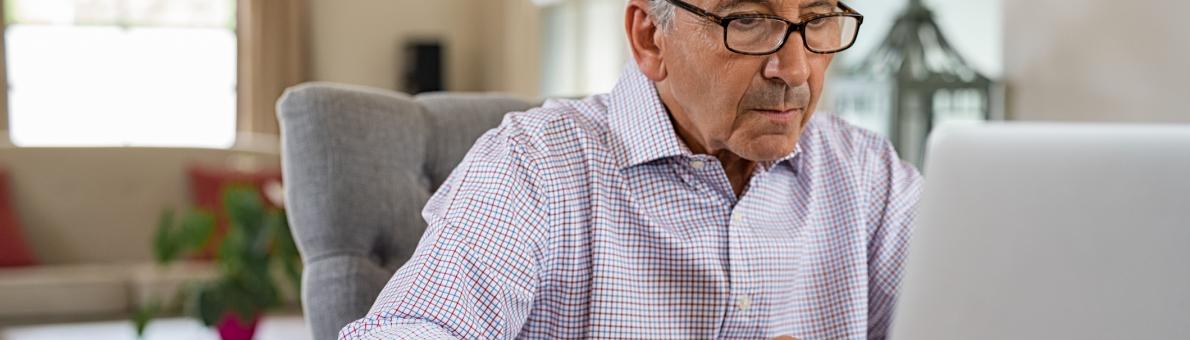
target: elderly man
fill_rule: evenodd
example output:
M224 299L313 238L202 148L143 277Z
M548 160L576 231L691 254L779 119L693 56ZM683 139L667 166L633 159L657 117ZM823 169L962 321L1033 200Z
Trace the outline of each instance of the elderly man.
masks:
M851 47L863 17L838 0L629 0L624 23L635 64L626 68L613 92L577 101L551 101L542 108L508 115L500 126L484 135L423 211L429 226L412 259L397 271L368 314L340 331L343 339L617 338L644 339L768 338L787 335L803 339L884 338L888 326L921 179L913 168L900 161L887 140L815 110L833 54Z

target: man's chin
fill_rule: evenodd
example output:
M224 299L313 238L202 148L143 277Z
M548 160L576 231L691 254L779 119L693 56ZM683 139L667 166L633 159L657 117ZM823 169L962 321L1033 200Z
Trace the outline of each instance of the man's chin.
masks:
M787 156L793 152L798 141L798 136L776 135L764 135L753 139L736 150L736 154L745 159L755 162L769 162L778 160Z

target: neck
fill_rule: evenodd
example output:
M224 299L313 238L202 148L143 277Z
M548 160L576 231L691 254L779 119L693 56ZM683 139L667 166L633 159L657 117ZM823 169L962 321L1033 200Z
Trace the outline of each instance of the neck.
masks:
M688 120L683 113L672 109L668 109L671 122L680 141L687 146L693 154L711 155L717 158L722 165L737 198L741 196L746 185L750 179L757 163L743 158L732 152L725 147L711 147L693 131L693 125ZM667 108L675 108L665 102Z
M715 155L720 161L723 166L733 190L737 198L742 196L744 188L750 180L757 163L740 157L730 152L725 151Z

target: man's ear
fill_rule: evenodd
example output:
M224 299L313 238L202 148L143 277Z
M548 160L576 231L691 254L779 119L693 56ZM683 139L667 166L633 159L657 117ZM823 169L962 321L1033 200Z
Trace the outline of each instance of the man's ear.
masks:
M663 36L661 30L654 21L648 10L650 0L630 0L626 10L625 23L628 41L635 60L641 72L656 83L666 79L666 72L663 58L661 53L660 40Z

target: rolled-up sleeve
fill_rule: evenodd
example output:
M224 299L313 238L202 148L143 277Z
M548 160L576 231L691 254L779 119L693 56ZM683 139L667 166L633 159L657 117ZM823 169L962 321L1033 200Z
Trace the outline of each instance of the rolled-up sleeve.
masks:
M412 258L394 274L367 315L343 328L339 335L340 339L501 339L516 337L532 309L542 269L548 224L548 203L542 187L544 172L533 157L532 144L519 139L514 128L503 126L482 136L461 164L428 203L423 214L429 224Z

